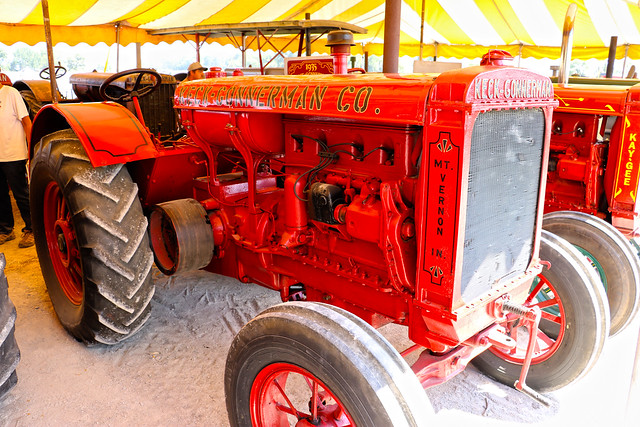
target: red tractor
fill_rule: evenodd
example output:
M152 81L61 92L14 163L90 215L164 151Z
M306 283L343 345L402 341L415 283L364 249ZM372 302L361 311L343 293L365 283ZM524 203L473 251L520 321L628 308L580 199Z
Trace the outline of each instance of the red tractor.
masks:
M565 21L563 44L564 63L558 83L554 87L555 98L560 102L553 115L549 165L546 188L544 228L571 242L586 256L596 269L606 290L611 313L611 335L616 334L625 328L637 313L640 299L640 277L638 273L638 247L633 239L640 236L640 206L637 202L640 168L640 152L635 149L640 131L640 85L637 81L601 79L568 79L568 66L571 53L571 37L576 8L574 3L569 9ZM627 238L636 246L631 247Z
M594 365L610 331L607 298L592 267L572 245L541 228L553 101L551 80L526 70L489 64L435 75L349 75L223 77L180 83L173 99L186 135L169 139L148 131L137 99L149 94L140 86L146 74L158 87L162 78L151 70L134 70L113 75L101 83L99 93L113 100L131 102L133 112L115 102L46 105L38 114L33 127L30 168L33 227L43 275L59 321L78 341L113 344L133 335L148 319L154 290L150 272L154 263L167 276L201 268L279 291L283 303L261 313L240 330L230 348L224 377L230 425L295 425L350 426L426 425L430 406L423 388L441 383L463 370L471 359L487 374L544 402L538 392L557 389L581 377ZM388 323L403 325L414 345L400 354L374 329ZM136 76L134 86L115 97L107 90L113 81L127 74ZM411 368L402 356L421 350Z
M568 240L579 248L594 264L606 289L611 311L611 335L616 334L630 323L637 311L640 294L640 281L637 274L638 252L626 240L622 234L632 239L640 235L638 217L640 206L636 201L640 168L640 155L635 152L636 137L640 132L640 110L637 105L640 98L640 87L579 85L557 85L554 90L560 105L554 112L552 125L551 146L545 203L545 211L544 228Z

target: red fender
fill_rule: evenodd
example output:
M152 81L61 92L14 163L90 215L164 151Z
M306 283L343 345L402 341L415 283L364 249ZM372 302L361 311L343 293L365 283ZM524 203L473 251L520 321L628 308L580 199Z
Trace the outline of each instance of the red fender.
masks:
M35 145L46 135L55 131L71 128L79 138L86 151L92 165L96 167L127 162L156 157L158 152L148 132L135 116L123 106L112 102L100 103L63 103L47 105L40 110L34 120L30 148L30 156L33 155Z

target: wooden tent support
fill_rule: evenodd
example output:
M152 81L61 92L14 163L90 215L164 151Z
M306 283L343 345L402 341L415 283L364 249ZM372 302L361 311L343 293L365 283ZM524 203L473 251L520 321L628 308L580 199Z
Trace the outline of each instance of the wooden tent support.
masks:
M401 0L387 0L385 3L385 22L383 56L383 73L398 73L399 51L400 27L401 21L401 8L402 4Z
M613 73L616 56L617 45L617 41L618 37L616 36L611 36L610 42L608 59L606 73L605 78L613 78Z
M115 25L116 31L116 72L119 72L119 63L120 55L119 57L120 47L120 24L118 21Z
M48 0L42 0L41 2L43 14L44 27L45 33L45 37L47 48L47 54L49 67L50 83L52 99L52 103L58 103L58 94L53 53L53 45L51 33L49 11Z
M427 0L422 0L421 17L420 39L420 41L419 60L422 61L423 57L424 32L425 7L425 1Z

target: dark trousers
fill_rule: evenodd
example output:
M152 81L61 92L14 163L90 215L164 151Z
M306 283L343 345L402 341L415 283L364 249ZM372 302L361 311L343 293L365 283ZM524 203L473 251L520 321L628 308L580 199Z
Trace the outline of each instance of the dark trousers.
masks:
M15 199L25 225L22 231L31 230L31 222L29 200L29 192L26 168L26 160L6 162L0 162L0 234L8 234L14 229L14 220L9 192L10 187Z

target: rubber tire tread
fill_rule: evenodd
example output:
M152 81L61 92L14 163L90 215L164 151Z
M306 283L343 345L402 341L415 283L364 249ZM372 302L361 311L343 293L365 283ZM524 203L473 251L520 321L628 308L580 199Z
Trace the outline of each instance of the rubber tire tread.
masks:
M57 316L67 331L77 339L86 343L114 344L128 338L140 329L150 316L151 302L155 289L151 279L153 260L147 230L147 219L143 214L137 194L137 185L132 181L126 168L122 164L93 168L81 143L72 130L62 130L46 136L38 143L31 164L30 199L34 236L42 272ZM63 292L50 259L44 228L43 207L44 191L52 180L58 184L72 216L71 220L76 236L82 266L84 298L79 306L72 304Z
M559 236L590 253L600 263L607 281L607 295L611 316L611 324L610 335L614 336L623 330L630 324L638 310L640 299L640 267L639 260L631 244L617 229L607 222L597 217L582 212L564 211L559 211L547 214L543 218L543 228Z
M264 367L276 362L288 362L302 367L323 381L343 404L358 426L425 426L433 410L424 390L411 369L395 349L372 327L347 311L326 304L306 302L288 302L267 309L245 325L235 337L228 353L225 371L225 389L227 409L231 426L251 426L250 389L256 376Z
M551 269L546 269L541 273L554 287L565 309L565 334L559 347L547 360L531 365L526 381L527 385L539 392L546 392L556 390L580 379L590 371L598 360L609 334L609 314L604 291L596 272L586 259L575 247L565 240L542 229L540 244L540 258L551 262ZM471 361L481 371L490 377L511 387L519 377L522 365L505 360L487 349Z
M17 382L16 368L20 359L20 352L15 337L15 323L17 315L16 310L9 297L8 292L8 283L4 270L6 263L4 254L0 253L0 398L4 396Z
M33 120L36 115L43 106L41 102L39 101L31 90L21 90L20 93L28 109L31 120Z

